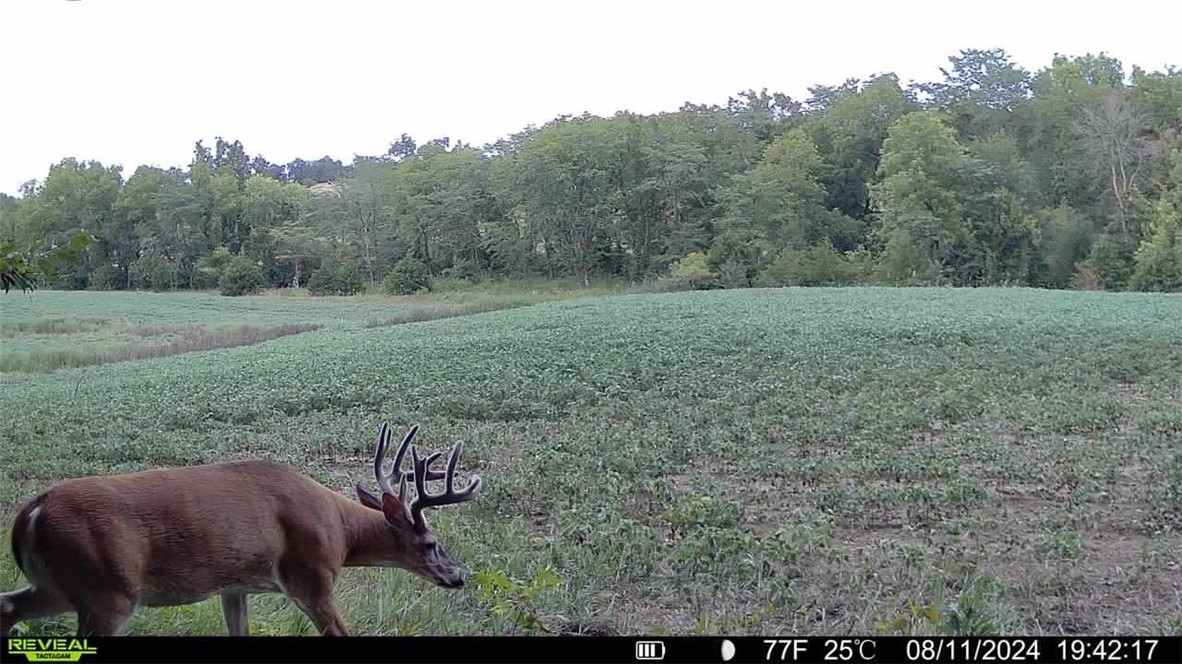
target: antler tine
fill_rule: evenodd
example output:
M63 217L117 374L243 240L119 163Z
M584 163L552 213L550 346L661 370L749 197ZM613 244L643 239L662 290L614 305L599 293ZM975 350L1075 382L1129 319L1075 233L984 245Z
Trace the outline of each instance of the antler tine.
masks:
M456 497L460 498L454 502L463 502L471 499L480 486L481 482L479 475L473 475L470 480L468 486L457 493L454 489L455 474L459 456L463 448L463 441L457 441L453 447L449 457L447 469L445 475L446 483L444 496ZM450 501L439 504L450 504Z
M428 467L434 460L440 456L439 452L434 453L427 457L421 459L418 455L416 447L412 446L411 449L413 469L412 477L415 483L416 493L416 503L425 496L429 496L426 489L425 482L430 480L443 478L443 475L437 472L430 471Z
M462 441L457 441L453 447L449 457L447 468L445 475L446 479L445 491L448 493L454 493L454 478L459 454L462 450L463 445Z
M377 452L375 456L375 472L379 486L384 493L394 494L393 481L397 480L400 484L399 491L400 500L404 495L404 486L405 474L400 470L406 450L417 433L419 428L417 424L412 426L405 435L395 455L393 466L390 473L382 473L382 466L389 447L390 430L388 424L383 424L379 437Z
M395 456L393 472L398 472L401 477L402 471L402 461L408 446L410 446L420 427L416 423L408 430L403 439Z
M416 506L427 493L425 483L425 477L426 473L419 471L421 463L417 453L417 449L411 448L412 460L414 467L413 480L415 484L416 494L415 500L410 507L410 511L414 521L417 526L420 520Z
M382 471L382 467L388 447L389 433L389 427L388 423L383 423L379 431L374 458L374 470L376 479L379 486L383 491L388 491L388 482Z
M416 450L412 448L415 467L416 498L411 507L411 513L417 527L421 530L426 530L426 522L421 513L425 508L459 503L471 500L481 485L481 478L477 475L473 475L467 487L457 492L454 488L455 473L459 455L463 446L462 442L457 442L453 447L449 458L446 472L442 474L446 481L444 492L436 495L427 494L424 477L439 475L436 471L429 471L429 465L440 456L442 452L437 452L423 459L419 459Z

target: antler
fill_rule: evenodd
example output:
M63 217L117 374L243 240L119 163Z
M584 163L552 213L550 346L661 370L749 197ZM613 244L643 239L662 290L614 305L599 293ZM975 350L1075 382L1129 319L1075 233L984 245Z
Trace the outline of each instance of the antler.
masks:
M430 464L440 456L442 452L436 452L424 458L420 458L415 447L411 448L414 470L413 475L417 496L410 508L415 527L421 532L425 532L428 526L421 512L426 508L464 502L472 499L481 485L481 478L477 475L473 475L466 488L457 492L454 488L455 473L459 455L463 446L462 441L457 441L450 454L446 472L442 474L429 469ZM433 495L428 493L425 485L426 479L437 479L442 476L446 481L444 493Z
M393 482L399 482L399 488L398 495L400 502L405 500L405 489L407 480L415 481L416 471L405 473L401 471L402 460L407 448L417 433L419 428L417 424L411 427L403 439L395 456L393 466L390 473L383 473L382 468L389 446L390 431L388 423L384 423L380 428L374 460L374 471L378 485L384 493L394 495ZM437 471L431 471L427 469L426 478L430 480L444 479L445 475Z
M429 466L441 456L441 452L436 452L424 458L420 458L416 447L411 444L419 429L418 425L412 426L402 440L395 455L390 473L383 472L382 468L389 448L390 430L389 425L384 423L379 432L374 462L374 470L377 483L383 492L394 495L393 484L398 481L398 498L405 506L405 491L408 480L414 482L417 496L408 509L416 527L421 532L427 531L427 523L421 512L426 508L464 502L472 499L481 485L481 477L473 475L467 487L459 491L454 488L455 474L459 456L463 447L463 442L457 442L452 448L445 473L433 470ZM445 488L443 493L432 495L426 490L426 481L445 479ZM401 471L402 461L408 446L412 453L413 470L406 472Z

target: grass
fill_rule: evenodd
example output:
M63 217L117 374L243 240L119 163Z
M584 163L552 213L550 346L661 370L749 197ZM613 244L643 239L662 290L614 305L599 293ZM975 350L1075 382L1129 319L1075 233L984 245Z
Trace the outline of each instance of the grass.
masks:
M491 281L474 283L438 280L432 292L414 296L363 295L348 297L310 297L305 289L275 289L262 296L227 298L211 293L191 292L174 294L110 292L88 297L81 294L49 291L5 298L0 328L0 375L15 372L39 372L251 344L322 327L378 327L441 319L557 301L619 292L622 287L611 284L583 290L571 283L539 281Z
M12 316L4 299L4 325L65 317L129 321L144 325L321 323L318 329L261 344L10 377L0 390L1 515L8 525L21 502L59 477L258 456L291 462L340 492L370 480L367 459L379 423L422 423L422 444L437 448L465 439L464 471L481 473L487 486L477 501L443 511L431 521L445 545L481 575L473 590L443 592L401 571L349 570L337 587L346 622L358 634L497 634L530 632L535 620L553 630L596 627L626 633L1170 634L1182 623L1182 571L1182 296L1005 289L848 289L749 290L569 299L410 324L372 326L374 321L397 320L419 299L222 298L191 295L39 293ZM216 600L188 607L140 610L132 630L145 634L224 634ZM281 597L251 598L255 634L310 633L308 622ZM23 584L7 550L0 557L0 589ZM74 617L31 624L36 633L68 633Z
M110 350L54 349L39 352L17 353L4 353L0 358L0 372L37 372L167 356L212 349L250 345L277 338L316 329L319 325L299 324L286 324L266 327L243 325L209 330L203 325L167 326L107 326L111 328L127 327L130 333L140 337L165 337L157 343L140 343L124 345ZM92 331L108 329L101 326Z

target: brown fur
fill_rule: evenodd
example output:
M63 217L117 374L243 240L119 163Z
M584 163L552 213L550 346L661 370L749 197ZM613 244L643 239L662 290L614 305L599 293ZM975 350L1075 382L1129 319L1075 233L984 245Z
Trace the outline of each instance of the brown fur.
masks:
M343 566L379 566L404 568L447 588L462 585L458 567L429 532L417 533L400 500L385 493L382 511L349 499L286 466L269 461L249 460L101 477L85 477L59 482L25 505L16 518L12 535L13 553L31 585L23 590L0 594L0 635L7 636L17 621L74 610L79 614L79 635L118 633L136 605L157 606L188 604L220 593L230 633L245 634L245 593L281 591L310 617L322 634L347 634L332 596L333 584Z

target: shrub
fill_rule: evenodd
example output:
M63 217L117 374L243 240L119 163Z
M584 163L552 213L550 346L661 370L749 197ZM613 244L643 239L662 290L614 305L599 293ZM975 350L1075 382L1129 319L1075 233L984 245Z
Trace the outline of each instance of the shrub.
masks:
M1077 288L1092 290L1104 289L1109 290L1122 290L1126 288L1132 275L1134 264L1135 241L1104 233L1095 239L1088 258L1078 266L1075 284Z
M90 280L89 287L98 290L114 290L119 289L123 286L124 280L122 271L114 265L108 264L103 264L96 268Z
M263 283L262 272L260 268L248 258L243 256L239 256L232 259L223 270L219 282L220 293L225 296L237 296L255 294L261 291Z
M342 295L351 295L359 293L364 290L364 280L360 269L357 265L350 263L345 263L338 267L337 274L337 285L338 293Z
M935 264L917 245L909 232L904 229L896 229L889 236L878 266L878 277L882 282L894 285L915 285L931 281L938 272Z
M308 292L313 295L351 295L361 292L364 287L364 282L360 271L357 266L349 263L326 262L311 274L307 284Z
M873 268L873 261L867 252L837 253L828 242L803 251L788 249L781 252L776 258L760 275L758 284L762 286L799 286L844 285L868 282Z
M480 277L478 267L474 262L463 260L459 260L452 266L443 270L441 276L459 281L463 281L478 282Z
M708 253L708 261L710 266L717 271L720 286L728 288L741 288L750 286L762 254L755 238L749 234L730 232L725 232L714 239Z
M156 292L172 290L185 285L182 276L180 267L176 261L167 258L158 254L145 254L131 264L129 270L134 287L140 288L147 287Z
M192 285L196 289L220 288L221 278L227 267L235 257L226 246L219 246L211 254L201 257L194 263Z
M326 264L321 267L313 271L307 282L307 289L310 295L328 295L333 294L335 287L336 273L336 269L335 265Z
M672 279L686 287L693 289L701 289L716 288L718 284L717 277L710 268L708 256L702 252L692 252L671 265Z
M1137 252L1136 268L1131 281L1132 288L1141 291L1152 291L1171 292L1182 291L1182 242L1172 242L1166 237L1155 237L1142 243Z
M430 274L426 265L409 255L399 261L386 276L383 282L383 289L385 293L392 295L409 295L428 287Z
M1071 285L1079 264L1091 255L1093 236L1092 223L1086 216L1065 205L1056 208L1036 210L1032 221L1036 226L1038 233L1037 249L1041 258L1040 277L1035 285L1053 288L1064 288Z
M726 288L745 288L751 286L751 269L747 264L734 260L728 260L719 264L718 268L719 282Z
M1132 289L1147 291L1182 291L1182 186L1177 192L1163 199L1156 208L1154 217L1150 223L1148 236L1135 251L1135 266L1130 280ZM1178 170L1182 172L1182 151L1175 157L1179 162Z

